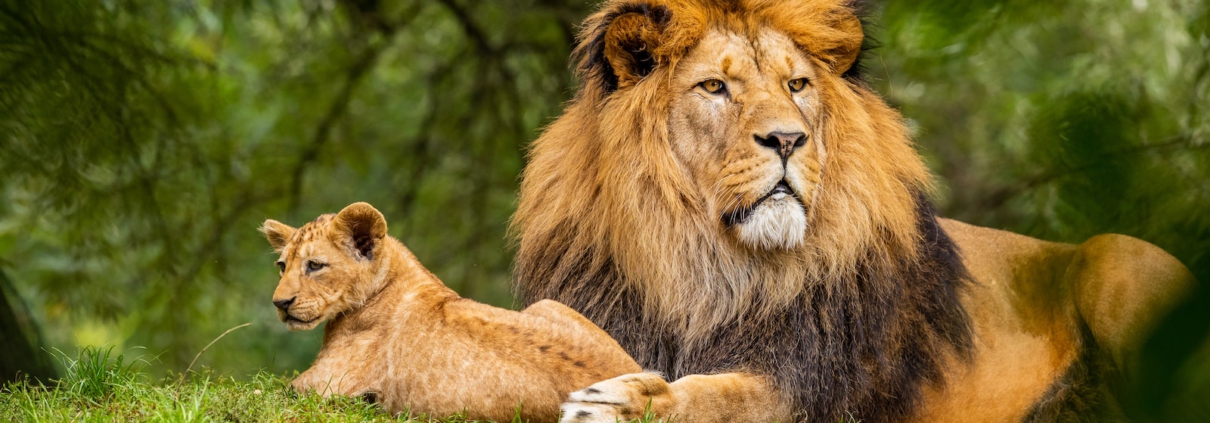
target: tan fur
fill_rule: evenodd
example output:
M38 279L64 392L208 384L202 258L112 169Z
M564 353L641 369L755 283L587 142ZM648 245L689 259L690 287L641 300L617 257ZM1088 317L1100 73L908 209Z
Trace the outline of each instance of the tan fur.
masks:
M607 334L576 312L556 302L544 300L518 312L499 309L459 297L422 266L405 246L386 234L386 222L378 211L366 203L354 203L336 215L325 215L297 230L270 219L260 229L280 254L284 270L273 301L293 300L292 305L278 313L292 330L310 329L327 319L322 348L314 364L291 383L296 390L354 396L370 394L387 410L397 413L407 409L443 416L466 411L469 418L510 421L521 404L523 417L538 422L556 421L559 405L569 392L606 378L639 371L639 367ZM325 264L318 270L308 270L309 261Z
M645 315L631 324L663 326L689 347L710 342L716 327L789 307L813 283L840 290L871 254L890 263L910 263L921 257L916 194L930 190L930 175L913 147L901 116L861 83L842 76L856 58L862 38L859 20L846 2L834 0L768 1L612 0L585 21L577 54L583 86L561 116L533 143L512 228L518 241L519 287L525 295L580 295L586 288L559 284L596 282L575 280L577 270L560 261L570 257L590 257L581 265L616 271L625 287L639 293ZM1052 243L944 220L973 278L960 299L970 316L973 344L971 354L948 353L943 378L927 384L923 401L912 414L919 421L1017 421L1030 413L1085 350L1080 331L1084 326L1116 364L1129 365L1130 351L1153 322L1193 281L1187 270L1170 256L1147 243L1123 236L1098 237L1078 246ZM624 375L572 394L564 421L602 421L637 417L649 400L657 414L697 422L792 420L791 397L761 375L735 367L710 376L687 376L669 384L653 374ZM760 228L724 224L727 215L756 204L780 180L786 180L807 219L801 232L781 217L798 209L781 209ZM808 141L783 164L775 151L752 140L771 131L804 131ZM727 84L726 98L704 91L699 84L715 78ZM807 77L810 86L797 94L786 89L789 79Z
M974 226L943 219L944 228L962 248L964 261L977 283L964 298L975 324L977 353L971 366L955 365L947 377L946 388L931 391L920 421L957 421L957 415L966 421L1019 421L1078 358L1084 346L1079 336L1080 325L1086 325L1101 352L1107 355L1113 368L1128 369L1137 364L1133 355L1154 323L1192 288L1193 277L1174 257L1147 242L1120 235L1099 235L1079 245L1046 242L1003 231Z

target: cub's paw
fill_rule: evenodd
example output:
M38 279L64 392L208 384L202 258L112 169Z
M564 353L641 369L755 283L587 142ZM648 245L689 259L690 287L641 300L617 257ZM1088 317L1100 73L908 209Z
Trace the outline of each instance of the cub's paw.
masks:
M623 422L643 418L645 413L652 413L658 418L667 417L667 412L672 409L673 399L669 384L657 373L634 373L599 382L582 390L571 393L568 401L561 406L562 414L561 423L608 423Z

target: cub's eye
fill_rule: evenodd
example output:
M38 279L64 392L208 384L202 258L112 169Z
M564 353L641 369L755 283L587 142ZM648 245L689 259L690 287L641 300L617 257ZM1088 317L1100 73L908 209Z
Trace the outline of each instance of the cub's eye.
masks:
M307 265L307 269L310 271L317 271L325 267L327 265L326 264L315 261L308 261Z
M715 79L711 79L699 83L699 86L708 92L712 94L719 94L725 92L726 86L722 81Z
M788 86L792 92L796 93L801 91L806 87L808 82L807 78L799 78L788 81Z
M276 267L279 269L279 273L284 273L286 266L285 262L279 261L275 263Z

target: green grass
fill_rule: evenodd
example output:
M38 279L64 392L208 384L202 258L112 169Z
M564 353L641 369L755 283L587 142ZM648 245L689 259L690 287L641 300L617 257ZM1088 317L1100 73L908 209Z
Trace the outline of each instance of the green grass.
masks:
M257 422L261 421L322 422L343 422L380 421L466 423L470 421L458 416L431 418L423 415L411 416L407 412L395 417L357 398L335 397L326 399L314 394L296 394L288 388L289 377L261 372L244 381L207 372L176 375L153 381L145 372L154 360L141 357L130 359L122 355L111 356L111 349L88 348L80 350L74 358L59 351L55 352L64 369L62 379L42 385L34 381L11 382L0 389L0 422L105 422L128 421L195 422ZM642 423L654 422L649 416Z
M288 389L289 378L264 372L254 375L247 381L238 381L231 377L207 373L192 373L188 376L174 375L153 382L144 372L151 363L143 358L129 360L123 356L111 356L111 349L84 348L73 358L56 350L64 369L63 377L44 386L32 381L8 383L0 393L0 421L38 422L45 421L154 421L177 422L226 421L239 422L266 421L409 421L408 416L395 417L382 413L374 406L352 398L323 398L316 395L298 395ZM442 422L462 422L462 419L433 419Z
M0 389L0 422L109 422L132 421L175 422L356 422L370 421L385 422L468 423L475 422L459 416L433 417L408 413L393 416L358 398L341 397L323 398L319 395L294 393L289 387L290 378L262 371L245 382L207 372L173 375L152 382L145 372L155 359L143 357L129 359L123 355L113 356L112 349L87 347L78 351L74 358L58 350L54 352L65 371L62 379L43 384L33 381L10 382ZM676 423L655 418L649 410L650 402L643 418L628 423ZM851 416L840 423L860 423ZM523 423L517 416L511 423Z

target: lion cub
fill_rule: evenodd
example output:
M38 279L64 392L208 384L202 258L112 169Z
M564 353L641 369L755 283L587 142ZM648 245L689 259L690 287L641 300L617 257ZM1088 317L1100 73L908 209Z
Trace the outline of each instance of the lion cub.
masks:
M272 298L281 319L292 330L308 330L327 320L321 348L314 364L291 383L299 391L314 390L326 395L366 396L394 414L407 408L442 416L465 411L468 418L510 421L520 404L523 419L555 422L561 404L571 392L612 377L642 371L635 361L606 333L577 312L555 301L541 301L519 312L492 307L459 296L423 267L403 244L388 235L384 216L369 204L356 202L334 215L326 214L297 229L269 219L260 228L280 257L276 263L282 276Z

